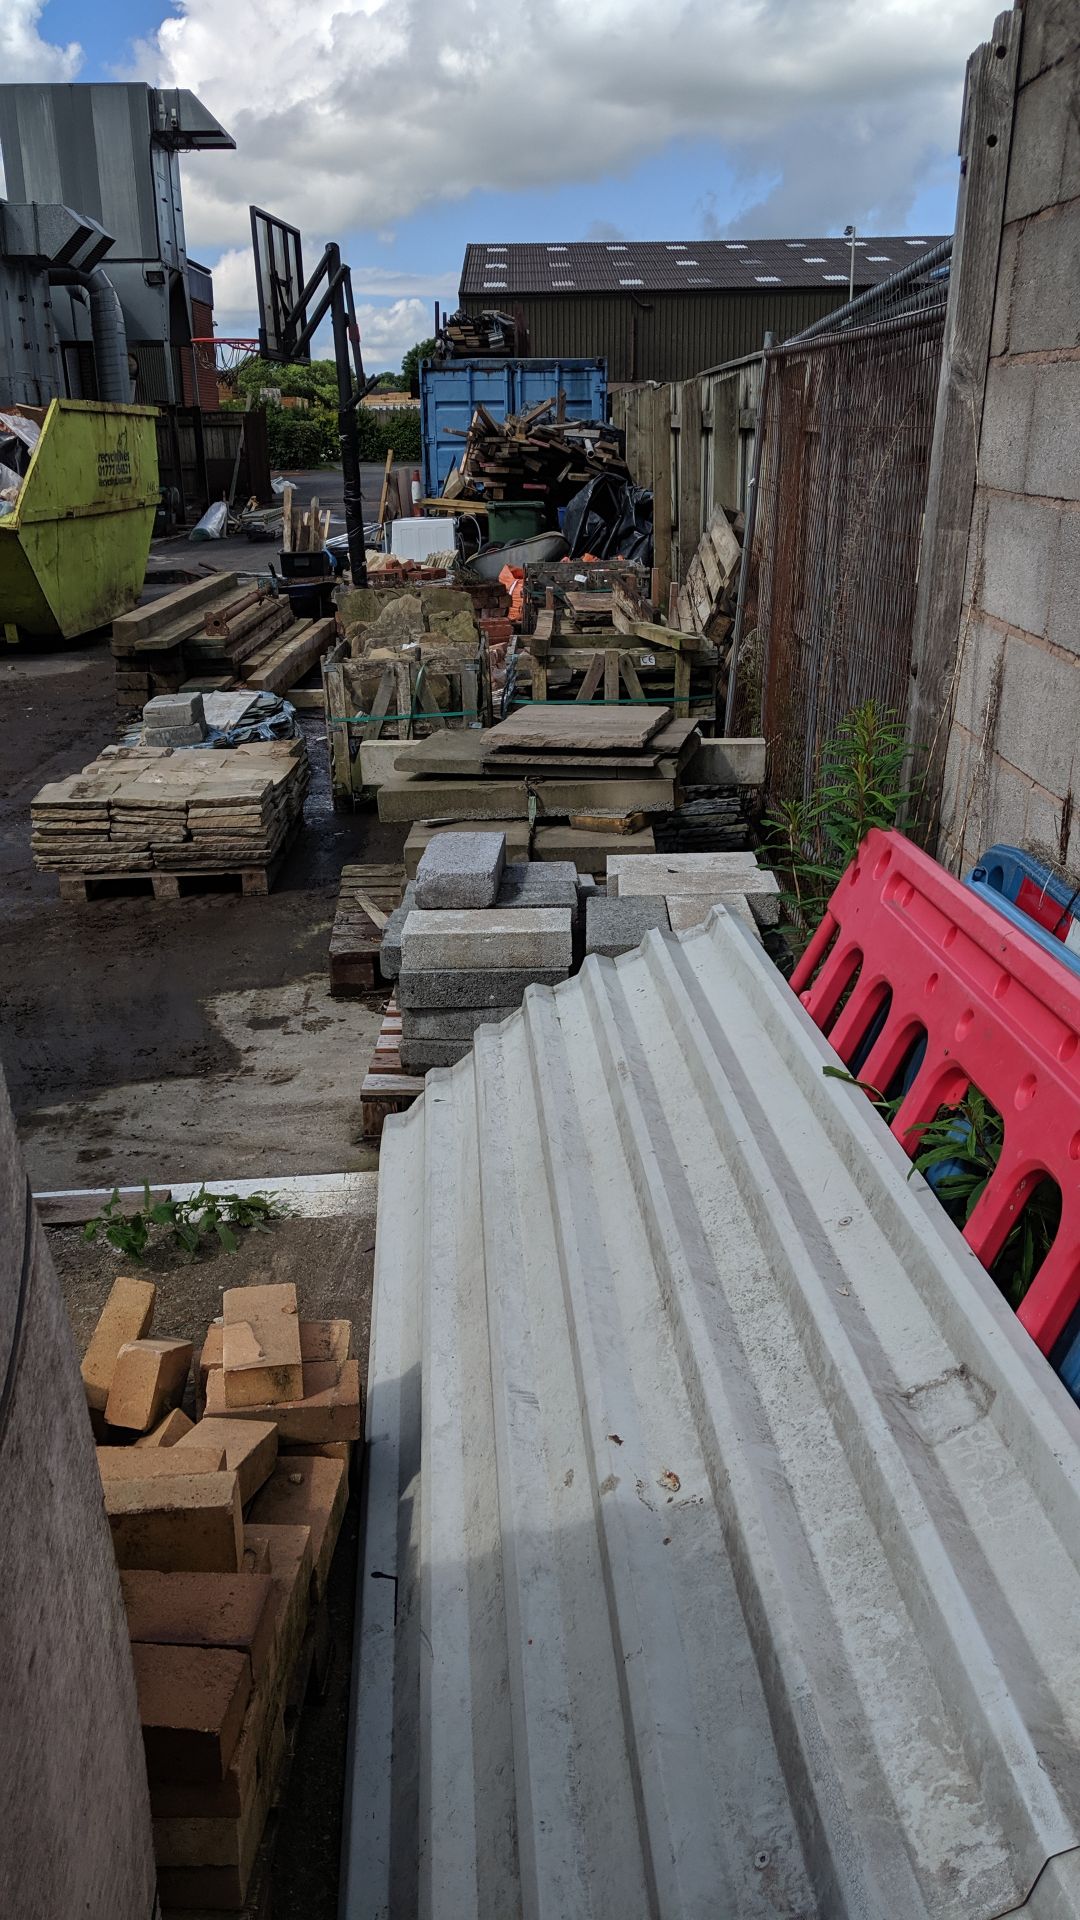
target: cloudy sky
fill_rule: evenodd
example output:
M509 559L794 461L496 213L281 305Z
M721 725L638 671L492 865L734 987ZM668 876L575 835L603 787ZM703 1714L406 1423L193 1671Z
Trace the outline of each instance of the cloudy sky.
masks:
M961 87L967 54L989 34L997 7L980 0L439 0L47 0L0 0L0 77L6 80L137 79L192 88L236 139L237 153L192 156L182 163L189 252L215 269L218 332L254 332L247 207L254 200L301 226L312 264L326 239L339 239L351 264L369 368L395 367L411 342L430 333L434 300L453 303L466 241L836 235L852 220L862 232L948 233L954 214Z

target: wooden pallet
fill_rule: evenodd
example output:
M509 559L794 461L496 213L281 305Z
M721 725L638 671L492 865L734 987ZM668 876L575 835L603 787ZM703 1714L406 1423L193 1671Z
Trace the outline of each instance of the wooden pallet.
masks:
M365 901L387 915L400 903L406 880L404 865L356 865L346 865L342 870L338 902L329 948L330 994L339 998L373 991L380 983L378 960L383 926L366 910Z
M59 875L60 900L67 904L85 904L103 899L152 897L158 900L175 900L209 892L232 891L247 896L265 896L270 892L298 836L301 822L297 822L273 860L265 865L217 870L195 869L185 871L153 869L141 872L99 873L66 873Z
M424 1090L425 1077L405 1074L400 1063L401 1017L393 997L388 1004L376 1046L361 1088L361 1133L365 1141L376 1142L380 1139L383 1125L388 1115L404 1112Z

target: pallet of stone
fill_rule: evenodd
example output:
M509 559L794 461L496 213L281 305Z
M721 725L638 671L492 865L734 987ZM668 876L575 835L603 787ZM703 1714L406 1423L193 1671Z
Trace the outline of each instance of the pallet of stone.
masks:
M66 904L81 905L119 897L150 898L161 901L177 901L227 891L246 897L266 897L272 890L301 832L299 822L290 829L276 856L261 865L220 864L223 854L215 861L192 867L122 869L110 860L99 869L62 873L59 877L59 898Z
M424 1091L424 1076L405 1073L400 1056L402 1023L395 999L391 997L386 1009L379 1035L361 1086L361 1135L368 1143L378 1143L383 1125L388 1116L406 1111Z
M370 992L380 983L379 952L387 919L399 905L406 882L404 865L352 864L342 868L336 912L329 947L329 976L331 996L344 997Z
M245 892L266 893L300 824L310 774L304 742L300 740L249 743L223 752L152 747L108 748L83 772L44 787L31 803L31 845L37 867L60 874L62 898L87 899L107 882L143 879L162 897L177 897L181 881L205 877L232 876Z

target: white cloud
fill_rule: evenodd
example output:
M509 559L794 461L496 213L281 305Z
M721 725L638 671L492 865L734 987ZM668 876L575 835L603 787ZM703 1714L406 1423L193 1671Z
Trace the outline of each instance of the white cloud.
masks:
M311 233L387 227L426 207L457 201L478 188L540 189L626 170L677 138L716 138L737 172L742 213L759 232L902 222L921 183L955 145L965 56L992 28L993 8L982 0L716 0L666 0L659 21L656 0L455 0L312 0L299 11L292 0L175 0L177 10L139 50L139 69L149 80L192 87L237 138L238 154L195 156L184 165L187 220L196 248L244 245L248 200L269 206Z
M43 39L38 32L38 24L46 0L0 0L0 80L7 82L66 82L74 79L82 63L82 50L76 42L62 48Z

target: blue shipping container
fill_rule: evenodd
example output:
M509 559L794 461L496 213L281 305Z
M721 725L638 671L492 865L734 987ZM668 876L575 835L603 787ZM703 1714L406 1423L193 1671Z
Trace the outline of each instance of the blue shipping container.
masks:
M438 496L452 467L463 456L465 434L476 406L481 404L496 421L517 414L565 392L568 418L603 420L606 416L606 362L601 359L480 359L455 361L439 366L423 362L420 381L423 452L423 482L426 495Z

